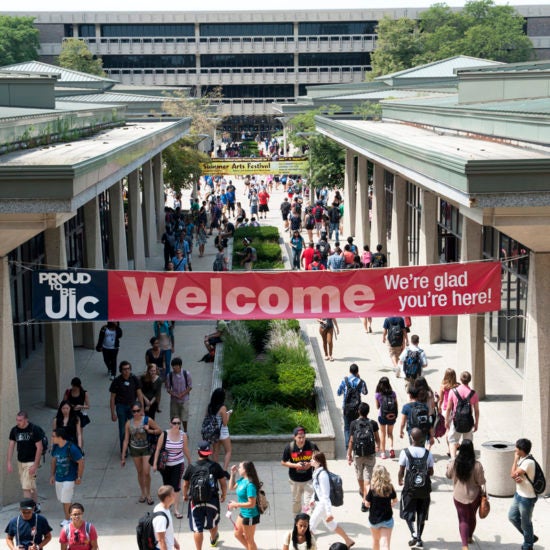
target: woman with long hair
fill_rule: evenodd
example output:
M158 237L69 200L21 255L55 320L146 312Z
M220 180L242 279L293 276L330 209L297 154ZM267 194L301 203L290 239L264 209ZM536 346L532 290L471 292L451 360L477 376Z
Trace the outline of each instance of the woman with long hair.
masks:
M460 385L457 381L456 371L451 368L446 368L443 379L440 386L439 395L438 405L443 418L445 418L450 393L453 389L458 387ZM450 458L449 444L447 440L447 444L448 450L447 454Z
M126 463L126 454L129 453L133 460L136 468L138 482L140 489L140 495L139 502L142 503L146 502L150 505L154 504L150 491L151 479L149 458L151 454L149 443L149 435L159 435L161 430L154 420L149 417L144 415L140 402L135 402L131 409L132 414L132 418L126 422L125 429L125 435L122 447L121 458L121 467L124 467Z
M294 526L292 530L288 532L283 545L283 550L316 550L317 548L315 539L310 530L310 516L305 513L298 513L294 519Z
M224 458L223 469L227 471L230 461L232 452L232 448L228 425L232 410L228 410L225 401L226 394L224 388L217 388L212 393L210 402L207 409L207 415L212 415L216 416L220 429L220 434L219 441L211 442L213 449L212 460L218 462L221 446L224 450Z
M90 405L88 391L83 388L81 380L79 377L74 377L71 381L71 387L66 390L64 396L64 400L66 400L79 417L82 430L90 421L87 412L90 408Z
M231 467L231 474L229 484L229 490L236 490L238 501L230 501L228 505L229 510L239 509L239 515L235 523L234 530L235 538L248 550L258 550L254 538L256 527L260 520L260 513L257 504L257 498L261 485L253 462L247 461L240 463L238 467L235 465ZM236 479L237 472L240 477Z
M482 464L476 459L472 440L463 440L458 450L458 455L447 464L446 476L453 481L453 498L459 521L459 529L462 546L462 550L468 550L468 544L473 543L473 536L476 526L476 514L480 504L483 488L486 482Z
M66 439L76 445L82 450L82 445L83 445L81 424L80 419L76 411L73 409L68 401L64 399L61 401L53 421L53 429L60 428L65 428Z
M153 363L147 364L147 370L140 378L142 389L145 412L148 416L154 420L156 414L159 410L162 386L162 380L159 374L157 365Z
M388 471L384 466L379 465L374 468L369 491L366 497L367 507L369 510L369 523L373 540L373 550L389 550L390 546L392 530L394 524L392 506L396 504L397 500L397 496Z
M153 463L153 471L160 471L163 481L163 485L171 485L174 489L176 496L174 504L174 513L177 519L182 519L183 515L179 510L181 486L181 482L185 465L185 459L189 465L191 462L188 446L188 439L187 435L181 428L182 422L179 417L173 416L170 422L171 426L169 430L162 432L157 443ZM164 448L167 453L167 459L165 467L159 470L159 459L160 453Z
M316 528L322 520L330 531L334 532L343 538L347 547L350 548L356 543L347 534L341 526L335 521L332 513L330 497L330 484L326 459L325 454L319 451L315 451L312 456L311 463L315 470L313 474L313 487L316 499L310 503L310 507L314 507L310 522L310 530L315 534Z
M337 321L335 318L324 318L322 319L316 319L319 323L319 332L321 336L323 345L323 349L325 354L325 360L333 361L334 360L332 355L333 351L333 344L334 332L336 329L336 334L340 333Z
M395 457L393 433L394 426L396 422L398 414L398 403L396 394L392 387L388 377L385 376L380 378L376 388L375 396L376 406L379 411L378 420L380 428L380 449L381 453L380 457L385 460L387 456L393 459ZM389 455L386 454L386 438L389 443Z
M436 400L435 395L424 376L420 376L411 383L417 391L417 401L425 404L428 408L429 414L430 426L433 428L436 416ZM429 443L428 449L429 451L434 443Z
M145 364L147 365L156 364L158 372L160 376L164 377L166 369L165 360L165 353L160 347L160 340L154 335L150 340L151 348L147 349L145 353Z

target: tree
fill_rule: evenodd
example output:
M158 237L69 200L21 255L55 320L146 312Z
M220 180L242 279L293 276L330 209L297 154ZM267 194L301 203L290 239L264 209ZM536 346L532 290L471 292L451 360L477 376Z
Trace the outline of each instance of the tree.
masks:
M62 47L58 60L59 66L69 69L93 75L104 77L106 76L103 70L103 63L101 58L95 57L89 49L87 45L83 40L71 38L64 41Z
M524 33L524 19L510 6L496 6L492 0L477 0L467 2L461 11L454 11L445 4L435 4L423 13L419 22L404 18L396 21L388 19L381 20L378 29L377 49L372 54L372 69L369 78L386 74L458 55L465 55L509 63L529 60L532 56L533 48L531 41Z
M163 171L164 183L173 189L176 194L181 192L181 190L191 187L198 179L202 173L200 163L207 162L210 160L209 156L197 149L197 140L193 137L189 136L184 138L173 144L163 151L163 159L164 167Z
M0 66L8 65L38 59L39 39L39 32L34 26L32 17L18 17L0 16Z

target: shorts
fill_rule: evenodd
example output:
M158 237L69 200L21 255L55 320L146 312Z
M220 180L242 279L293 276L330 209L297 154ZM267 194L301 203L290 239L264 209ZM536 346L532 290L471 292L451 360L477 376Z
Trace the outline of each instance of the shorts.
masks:
M161 472L162 479L164 485L171 485L176 493L181 490L181 481L183 474L184 466L184 462L169 466L168 464Z
M149 456L151 453L149 447L137 448L135 448L130 445L128 448L129 454L132 457L136 457Z
M56 481L55 484L56 494L58 501L64 504L71 503L73 500L75 481L66 481L60 482Z
M242 521L242 524L248 526L259 524L260 520L260 516L258 515L257 515L253 517L245 517L240 514L239 515Z
M208 503L195 506L190 500L188 512L189 524L191 531L201 533L205 530L209 530L212 529L218 525L220 519L219 506L219 501L217 498Z
M459 444L461 440L465 440L467 439L473 441L473 430L465 433L457 432L454 426L454 422L451 420L450 426L448 430L447 437L449 443Z
M391 359L395 358L398 362L400 356L402 352L402 348L401 346L397 346L393 347L392 346L388 346L389 354Z
M266 204L260 204L259 207L259 212L268 212L269 210L268 205Z
M221 343L222 341L221 337L217 337L212 337L208 339L208 344L214 346L218 343Z
M380 416L378 416L378 421L380 425L391 425L393 426L396 422L397 418L392 420L384 419Z
M229 439L230 436L228 426L221 425L220 434L219 440L221 441L222 440Z
M27 491L36 490L36 474L31 475L29 471L34 464L33 460L32 462L18 462L18 471L22 488L22 489Z
M171 399L170 404L170 418L177 417L182 421L187 421L189 417L189 400L181 402L176 401L175 399Z
M356 476L359 481L364 481L370 482L372 475L373 469L375 465L376 461L375 455L370 455L366 456L354 456L354 463Z
M393 517L388 520L380 522L376 524L372 524L369 522L367 522L368 526L373 529L377 529L384 528L392 529L394 525L394 521Z

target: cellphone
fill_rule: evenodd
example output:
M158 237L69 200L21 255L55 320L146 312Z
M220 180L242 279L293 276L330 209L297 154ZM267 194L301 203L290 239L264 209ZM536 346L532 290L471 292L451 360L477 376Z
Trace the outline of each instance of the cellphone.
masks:
M227 414L232 414L233 413L233 409L231 409L227 411Z

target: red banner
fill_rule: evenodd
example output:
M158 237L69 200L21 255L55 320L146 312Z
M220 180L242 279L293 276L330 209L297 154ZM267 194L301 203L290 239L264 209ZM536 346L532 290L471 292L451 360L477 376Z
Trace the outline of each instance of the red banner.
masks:
M314 318L321 317L352 318L365 317L453 315L479 313L499 310L501 301L501 268L499 262L472 262L380 269L363 269L338 272L322 271L250 272L200 272L166 273L127 271L108 271L108 319L135 321L148 320Z

